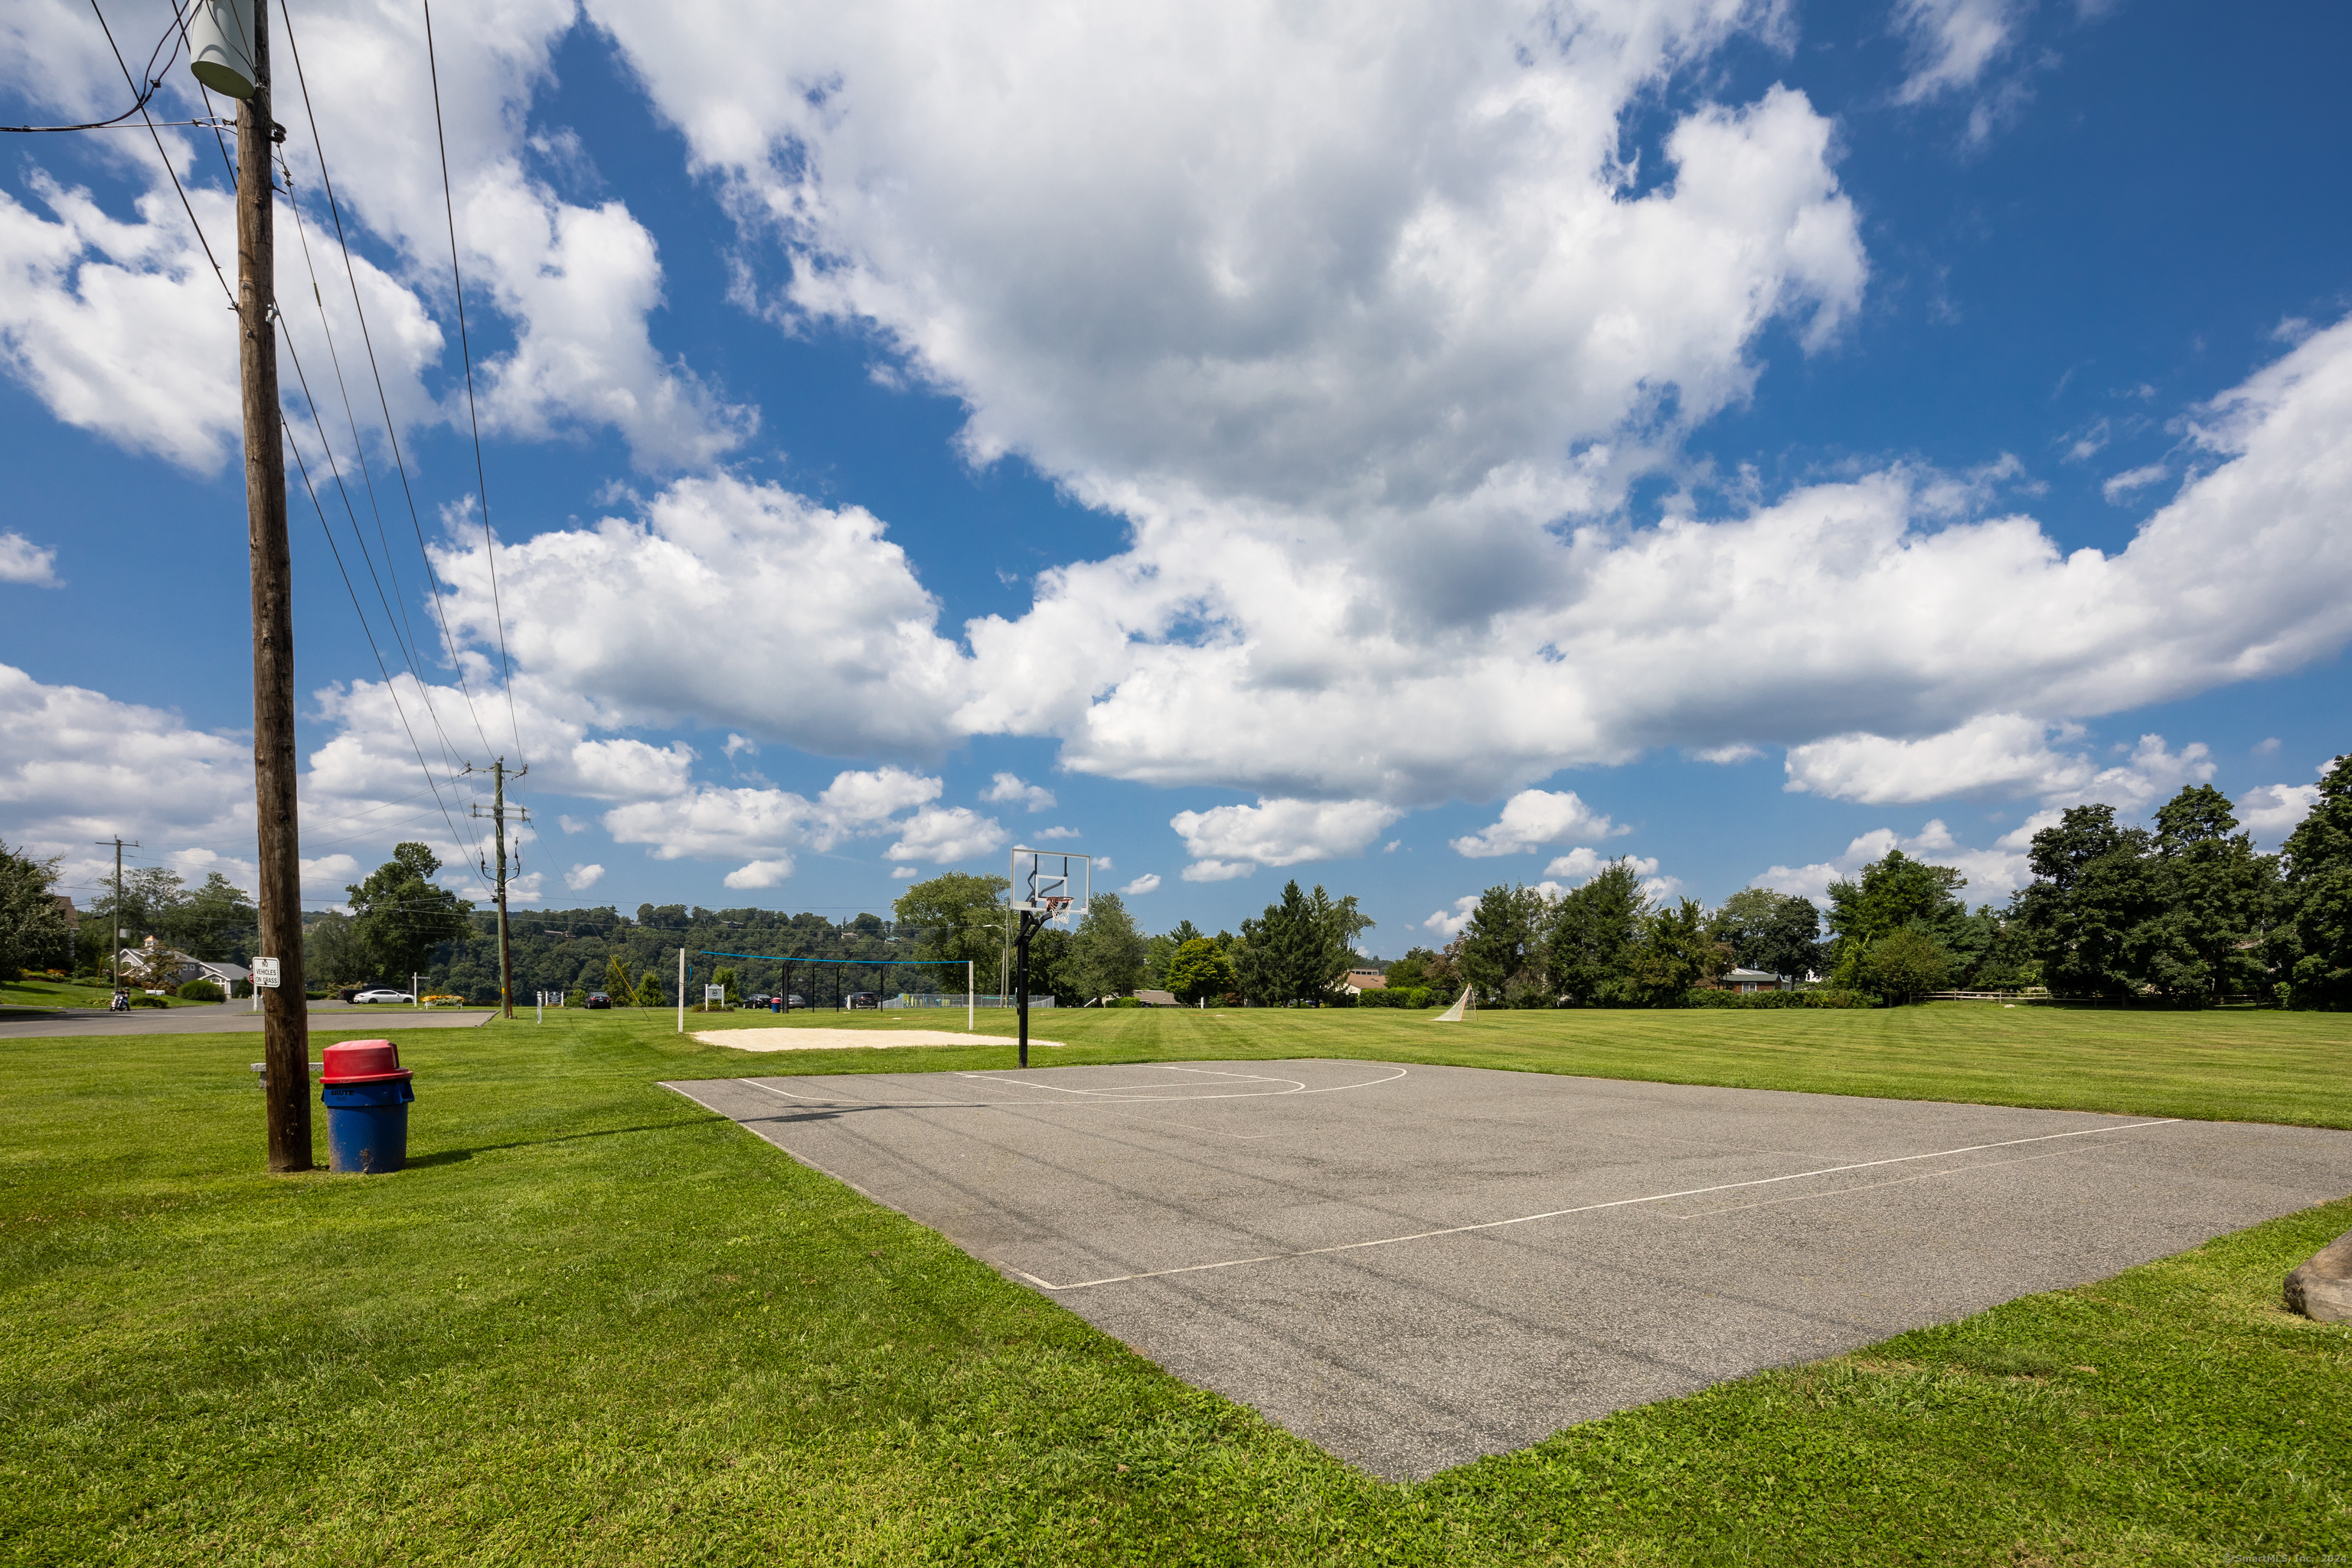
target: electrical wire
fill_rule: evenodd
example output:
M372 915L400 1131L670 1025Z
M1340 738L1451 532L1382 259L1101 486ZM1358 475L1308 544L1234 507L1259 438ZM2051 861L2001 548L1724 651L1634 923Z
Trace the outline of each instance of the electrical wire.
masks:
M239 308L236 294L228 285L178 177L170 157L164 149L153 122L146 117L143 98L139 107L142 121L150 131L155 148L210 264L232 310ZM128 85L138 89L96 0L90 0L91 6Z
M505 687L518 763L525 762L520 742L497 577L495 540L492 533L466 322L445 132L443 122L429 0L422 0L447 222L453 273L471 431L478 472L478 489L482 506L486 552L501 659L502 681ZM286 0L280 0L281 14Z
M313 288L314 300L353 441L355 457L360 464L385 556L385 565L393 579L393 595L386 596L381 580L375 577L373 556L368 550L339 469L336 475L354 533L384 609L388 626L401 649L436 731L446 763L455 771L462 767L435 707L415 651L414 628L406 622L404 595L401 593L398 576L373 488L363 444L357 430L355 416L340 367L340 360L307 241L307 230L302 226L291 168L281 161L287 183L289 209ZM392 604L396 597L401 606L396 616ZM331 444L327 442L327 455L332 459ZM322 443L326 438L321 426Z
M352 603L388 690L392 691L395 710L411 742L412 749L432 789L455 843L462 844L465 840L456 828L446 802L441 798L437 784L433 783L430 766L425 763L413 728L399 700L388 668L368 623L343 561L310 474L299 443L295 440L291 427L280 415L281 434L287 445L296 457L298 468ZM287 344L289 357L295 357L289 338ZM298 381L301 380L301 371L297 358ZM282 319L279 331L284 335Z
M47 133L107 129L129 129L127 122L133 114L142 114L143 123L171 125L201 123L194 121L155 122L143 119L146 106L163 85L163 79L155 74L156 64L175 29L181 30L178 0L174 0L174 17L152 50L143 73L148 86L140 89L116 48L117 64L123 65L126 82L132 87L135 97L131 108L105 121L66 125L46 125L0 126L0 132L26 133ZM111 34L100 14L99 17L110 47L114 47Z
M420 553L425 562L444 645L457 676L461 691L486 753L492 749L471 695L469 682L448 625L440 584L423 535L420 518L403 455L356 280L356 274L315 114L290 15L282 0L279 8L313 140L311 149L320 161L321 176L362 332L389 441Z

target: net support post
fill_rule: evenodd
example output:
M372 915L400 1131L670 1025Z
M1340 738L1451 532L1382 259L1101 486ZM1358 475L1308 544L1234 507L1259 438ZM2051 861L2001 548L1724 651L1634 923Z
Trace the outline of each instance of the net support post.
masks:
M678 951L678 965L677 1033L681 1036L685 1033L686 989L688 969L687 961L687 951L682 946Z
M974 961L967 960L967 1032L976 1032L976 985Z

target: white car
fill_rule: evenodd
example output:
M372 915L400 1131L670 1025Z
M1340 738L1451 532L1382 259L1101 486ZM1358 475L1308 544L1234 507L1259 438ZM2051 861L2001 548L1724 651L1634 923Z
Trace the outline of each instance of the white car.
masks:
M360 992L352 997L353 1004L394 1004L414 1005L415 999L412 994L389 988L380 988Z

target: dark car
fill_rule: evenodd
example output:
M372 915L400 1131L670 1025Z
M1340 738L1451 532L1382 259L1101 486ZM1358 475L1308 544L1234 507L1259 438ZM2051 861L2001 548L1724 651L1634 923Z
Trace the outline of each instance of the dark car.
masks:
M614 1005L608 994L598 992L591 992L584 997L583 1007L590 1010L609 1009Z
M863 1009L878 1009L880 999L877 994L860 992L850 994L845 1001L847 1005L851 1010Z
M753 1007L765 1006L771 1002L772 998L768 994L753 994L745 998L746 1004Z
M794 1008L806 1008L810 1005L804 997L797 994L788 994L783 999L785 1005L788 1009Z

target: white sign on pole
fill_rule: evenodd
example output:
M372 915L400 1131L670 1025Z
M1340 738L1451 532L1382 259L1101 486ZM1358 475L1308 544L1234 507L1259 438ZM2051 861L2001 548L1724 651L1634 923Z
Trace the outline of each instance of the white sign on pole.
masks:
M280 960L276 957L255 956L251 962L252 982L256 988L278 988L280 984Z
M706 984L705 991L706 1004L723 1004L725 999L725 988L719 984Z

